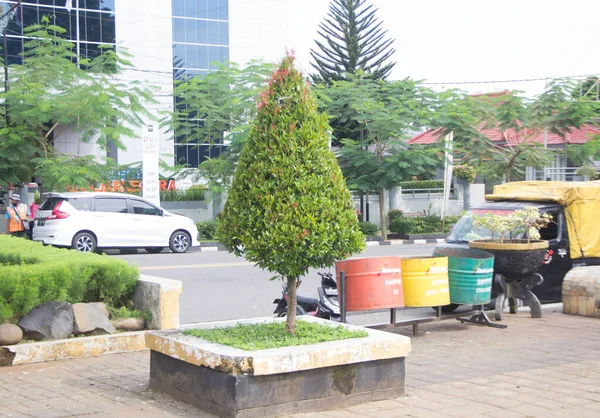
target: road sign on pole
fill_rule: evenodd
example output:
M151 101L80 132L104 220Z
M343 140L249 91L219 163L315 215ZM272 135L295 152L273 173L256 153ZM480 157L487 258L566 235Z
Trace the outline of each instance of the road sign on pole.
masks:
M143 130L143 153L142 194L143 198L151 202L156 205L160 205L159 180L159 163L158 138L157 125L149 124L142 128Z

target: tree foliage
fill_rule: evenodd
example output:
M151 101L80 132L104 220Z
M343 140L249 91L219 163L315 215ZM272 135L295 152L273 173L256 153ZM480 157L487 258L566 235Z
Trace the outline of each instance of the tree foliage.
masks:
M345 73L355 74L360 71L370 74L376 79L383 79L387 77L395 64L390 60L395 51L392 47L393 40L386 37L386 32L382 27L376 16L377 9L371 5L367 5L367 0L331 0L328 15L319 26L318 34L322 37L323 41L315 40L318 49L311 49L311 55L314 61L311 65L319 72L314 77L314 81L328 83L346 78Z
M51 161L61 154L55 147L55 140L60 137L79 135L78 140L85 143L94 142L101 150L113 144L120 149L126 148L122 138L140 137L136 127L141 126L146 118L152 118L145 106L154 102L152 89L137 81L120 82L118 77L124 70L131 67L127 52L117 51L109 47L102 48L102 53L94 59L80 58L73 51L73 44L63 38L64 29L53 25L44 16L42 23L25 28L24 32L30 39L24 44L23 64L11 65L9 69L9 90L0 93L3 114L0 123L0 183L18 183L31 181L32 176L39 174L43 166L47 170ZM90 181L98 179L95 175L103 171L97 166L106 162L83 157L76 164L81 168L87 164L95 174L89 174ZM66 165L56 163L53 170L58 170L57 176L62 177L79 172ZM77 182L83 178L78 174L66 180Z
M225 208L220 218L217 235L228 250L287 280L289 297L287 321L287 332L294 332L296 309L296 289L298 281L309 269L328 266L364 248L364 238L359 229L351 198L335 156L328 146L328 128L326 115L318 113L316 104L300 73L294 68L292 56L286 56L274 73L258 104L258 113L251 127L247 141L242 152Z
M273 65L252 60L245 68L233 63L221 64L218 69L202 77L186 78L177 82L174 91L176 102L175 111L166 115L162 122L162 126L167 127L176 136L179 143L192 143L217 145L227 143L228 145L218 157L208 159L202 162L198 168L188 167L181 170L180 175L202 178L214 192L223 192L230 186L240 153L248 136L251 121L256 117L256 100L259 93L264 87L273 69Z
M384 190L391 188L399 182L412 179L428 172L435 171L441 166L439 149L408 146L405 140L419 127L420 123L429 121L429 105L434 92L420 87L417 82L409 80L390 82L374 79L359 73L358 77L350 75L348 80L334 81L332 85L319 90L321 97L336 120L351 121L362 127L361 140L342 139L343 147L338 150L339 161L350 188L359 191L377 191L379 195L380 215L383 236L386 237Z
M482 96L474 100L480 101L483 106L487 106L487 116L483 112L481 122L472 126L478 128L476 132L466 132L455 136L455 140L465 151L465 160L477 167L477 171L489 178L504 179L509 182L516 176L523 176L526 167L542 168L551 164L555 157L555 150L546 146L539 138L552 134L563 136L568 132L592 121L598 109L599 103L591 100L587 97L574 97L573 92L578 86L567 80L550 82L546 89L532 100L522 97L517 90L498 95ZM485 129L501 130L504 136L500 140L486 136Z

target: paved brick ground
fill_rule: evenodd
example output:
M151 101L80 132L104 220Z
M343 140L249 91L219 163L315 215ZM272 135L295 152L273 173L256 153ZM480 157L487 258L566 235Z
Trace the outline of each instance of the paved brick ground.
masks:
M526 313L508 316L505 322L509 327L504 330L446 321L420 325L420 335L413 338L413 350L407 361L407 397L370 403L333 411L296 415L296 417L362 417L385 418L408 417L496 417L500 418L529 417L551 418L558 417L600 417L600 320L566 315L559 312L546 310L542 319L530 319ZM148 389L148 351L76 360L69 360L4 368L0 368L0 416L62 417L71 416L110 417L211 417L194 408ZM410 336L409 328L400 331Z

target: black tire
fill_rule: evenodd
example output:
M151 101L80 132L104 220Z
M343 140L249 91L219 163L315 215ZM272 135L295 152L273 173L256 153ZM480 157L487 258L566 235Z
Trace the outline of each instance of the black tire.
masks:
M163 251L164 247L144 247L145 251L151 254L155 254L159 253Z
M169 246L170 250L174 253L183 253L187 252L190 247L191 243L191 239L188 233L180 230L174 232L171 236L169 242Z
M303 307L297 306L296 310L296 314L297 316L306 315L306 311L302 308ZM277 313L277 317L286 317L287 315L287 304L285 308Z
M73 237L72 244L72 249L74 249L83 252L95 252L97 248L97 243L96 239L92 233L86 232L80 232Z
M460 305L458 304L451 303L448 305L441 306L441 312L445 314L449 314L455 311ZM437 308L439 307L433 307L433 308L437 313Z

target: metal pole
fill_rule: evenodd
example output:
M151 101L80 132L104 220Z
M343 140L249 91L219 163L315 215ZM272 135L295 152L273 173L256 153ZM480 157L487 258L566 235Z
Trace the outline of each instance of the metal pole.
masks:
M3 44L4 66L4 79L5 77L4 83L5 93L7 93L9 89L8 70L8 61L7 44L6 29L3 32ZM5 117L6 125L8 126L10 125L9 106L7 100L5 103Z
M75 8L76 10L76 33L77 31L76 38L76 43L77 63L79 67L80 53L80 31L79 10L79 2L76 2Z
M340 272L340 287L339 291L340 303L340 320L342 323L346 323L346 276L344 271Z

